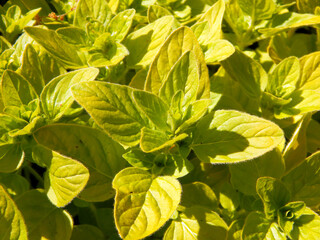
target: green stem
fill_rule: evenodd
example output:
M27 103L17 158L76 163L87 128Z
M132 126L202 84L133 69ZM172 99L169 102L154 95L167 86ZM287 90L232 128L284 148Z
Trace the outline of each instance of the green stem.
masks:
M38 172L37 172L29 165L25 166L27 167L27 172L31 173L38 181L38 182L44 186L44 182L43 179Z

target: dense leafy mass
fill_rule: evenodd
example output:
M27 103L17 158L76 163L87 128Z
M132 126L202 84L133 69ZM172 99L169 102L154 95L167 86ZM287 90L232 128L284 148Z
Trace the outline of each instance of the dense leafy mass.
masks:
M1 80L0 105L0 240L82 240L123 239L128 240L151 239L178 240L320 240L320 230L320 100L320 1L309 0L38 0L10 0L0 8L0 72Z

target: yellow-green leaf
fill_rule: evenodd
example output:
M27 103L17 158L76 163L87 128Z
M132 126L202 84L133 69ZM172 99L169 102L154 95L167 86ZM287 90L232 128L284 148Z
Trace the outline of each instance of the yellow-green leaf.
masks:
M116 190L115 206L114 215L117 228L121 237L126 240L136 240L144 238L156 231L168 220L176 209L180 201L181 193L181 187L179 183L175 178L167 176L162 176L156 177L143 170L136 168L127 168L117 174L113 181L113 186Z

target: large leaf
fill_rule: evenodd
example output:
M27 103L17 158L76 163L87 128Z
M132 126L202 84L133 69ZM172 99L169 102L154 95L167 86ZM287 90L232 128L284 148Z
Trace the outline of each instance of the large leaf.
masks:
M120 235L123 239L130 240L141 239L151 234L160 228L171 216L176 209L180 201L181 187L178 181L174 178L167 176L154 177L146 171L136 168L127 168L116 175L113 182L113 186L116 190L115 207L115 213L114 213L116 225Z
M221 27L223 16L225 9L225 4L223 0L219 0L205 13L203 14L196 24L194 24L191 28L194 32L200 44L200 45L205 47L213 41L221 38L221 36L222 32Z
M265 154L260 157L253 160L240 163L235 165L233 164L229 166L231 177L230 181L235 188L245 194L250 195L256 195L256 182L259 177L268 176L276 178L280 178L285 171L285 167L284 162L282 158L281 153L278 149L275 149Z
M160 49L150 67L146 82L145 89L154 93L157 94L159 93L160 89L168 75L171 69L176 63L180 57L189 51L192 51L195 56L197 62L199 75L200 76L199 87L197 93L197 99L201 98L209 98L210 94L210 84L208 74L208 70L204 58L202 50L198 42L191 29L186 27L181 27L173 32L167 39Z
M69 44L62 39L55 31L42 28L38 27L26 27L25 30L33 39L43 47L55 58L59 61L67 68L75 69L77 68L86 67L87 65L85 58L82 52L77 49L76 47Z
M16 206L14 202L9 195L1 185L0 186L0 230L1 234L0 239L3 240L26 240L27 238L27 231L25 223L23 218L19 210Z
M70 239L73 225L73 222L71 217L65 210L58 208L52 204L44 193L39 190L33 190L26 192L16 199L16 203L18 208L21 212L26 224L27 228L28 235L28 239L42 239L44 238L52 240Z
M172 16L166 16L160 19L159 19L152 23L128 35L124 43L130 53L127 59L128 64L132 67L146 66L150 64L154 58L167 36L170 32L173 24L173 20L174 20Z
M74 198L83 190L87 183L89 178L89 171L84 165L77 161L63 156L54 152L50 164L47 171L48 176L48 180L46 188L47 195L51 202L58 207L62 207L66 205L71 202L73 198Z
M121 157L124 152L123 148L117 143L111 140L107 135L100 131L92 128L77 125L58 124L54 125L51 125L41 128L33 134L35 138L42 145L63 155L79 161L85 165L89 169L90 177L86 187L80 194L80 197L88 201L103 201L113 197L114 193L111 186L111 182L116 173L118 172L126 166L125 160Z
M290 191L291 191L293 200L297 200L304 201L309 207L314 207L318 205L320 200L320 194L318 190L320 183L320 152L316 152L316 153L307 158L307 159L298 166L290 171L287 175L283 177L283 181Z
M132 97L134 89L129 87L115 84L98 82L92 82L90 83L82 83L72 87L72 93L79 104L83 106L100 127L101 127L114 139L122 144L129 146L133 146L139 143L141 129L145 126L151 126L143 111L139 109L137 105Z
M93 81L99 73L98 69L94 68L88 68L66 73L57 77L48 83L43 90L40 97L41 101L42 109L49 119L56 120L62 117L66 110L71 106L74 101L71 92L71 86L77 83L88 81Z
M197 125L195 131L194 141L191 146L201 161L215 163L219 163L236 162L248 160L258 157L272 150L284 141L283 131L274 123L258 117L232 110L219 110L204 117Z
M173 221L170 226L167 230L164 236L163 240L208 240L206 239L218 240L225 239L227 235L227 224L220 218L218 214L212 211L208 210L204 208L197 207L193 207L185 210L183 213L179 214L179 218Z
M285 187L285 185L278 180L275 179L271 177L262 177L257 180L256 186L257 192L264 204L264 210L266 215L269 219L273 219L277 214L277 210L289 202L290 198L291 198L289 190Z
M71 238L70 240L86 240L91 239L100 240L104 240L105 238L103 234L100 229L92 225L84 224L80 224L82 225L78 225L74 226Z
M248 56L238 50L236 50L232 55L221 63L224 68L229 76L234 80L239 82L249 96L255 98L259 98L262 91L266 88L268 80L268 75L260 64Z
M6 70L3 74L1 84L1 90L3 102L5 106L14 106L21 107L21 105L26 105L31 101L37 97L36 93L34 89L30 83L22 76L19 74L15 72L10 70Z

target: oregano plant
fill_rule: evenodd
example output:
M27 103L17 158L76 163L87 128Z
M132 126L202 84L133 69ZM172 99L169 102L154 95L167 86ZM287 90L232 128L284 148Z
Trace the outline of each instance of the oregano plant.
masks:
M152 0L148 1L124 0L10 0L0 7L0 240L86 240L90 239L159 240L320 240L320 84L320 2L312 0Z

